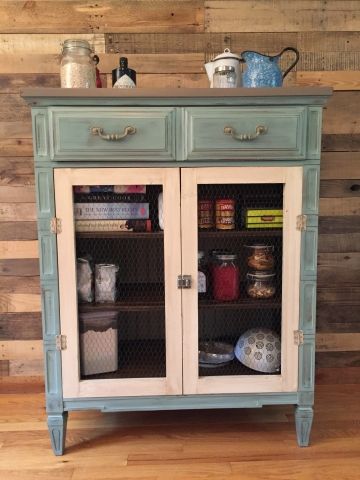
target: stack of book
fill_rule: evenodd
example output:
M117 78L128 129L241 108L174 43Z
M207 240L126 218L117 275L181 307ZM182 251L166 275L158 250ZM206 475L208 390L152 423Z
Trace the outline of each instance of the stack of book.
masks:
M74 187L74 209L75 231L80 232L99 232L128 231L148 232L151 231L151 220L149 220L149 203L145 201L146 186L142 185L132 185L128 186L117 185L113 186L84 186Z

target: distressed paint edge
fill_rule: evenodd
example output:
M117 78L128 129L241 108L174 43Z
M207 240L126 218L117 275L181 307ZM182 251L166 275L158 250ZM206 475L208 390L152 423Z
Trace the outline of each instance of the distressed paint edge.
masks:
M272 394L210 395L155 396L106 398L70 399L64 399L64 409L70 411L91 409L100 410L104 412L119 411L149 411L187 409L237 408L255 408L274 404L285 405L298 403L298 392L290 393Z
M300 329L306 334L315 334L316 326L316 302L317 284L316 280L300 280Z
M34 154L40 161L49 159L49 146L48 127L48 123L47 108L32 108L32 123L33 145Z
M316 215L318 214L319 206L319 199L320 177L320 165L309 165L305 164L303 170L303 213L309 215L309 214Z
M322 118L322 107L310 106L308 108L308 121L307 136L308 140L307 145L307 159L320 159L321 151L321 140Z

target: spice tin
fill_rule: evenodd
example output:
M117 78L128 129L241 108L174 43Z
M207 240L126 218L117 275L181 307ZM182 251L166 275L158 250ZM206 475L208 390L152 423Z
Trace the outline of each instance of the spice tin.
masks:
M198 203L198 225L200 229L209 229L214 227L214 201L212 200L199 200Z
M235 229L235 200L231 199L216 199L216 228L220 230L231 230Z

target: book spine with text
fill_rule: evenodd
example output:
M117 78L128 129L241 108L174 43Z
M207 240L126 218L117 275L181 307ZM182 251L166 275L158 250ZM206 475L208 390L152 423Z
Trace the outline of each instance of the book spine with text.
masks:
M75 231L78 232L151 232L151 220L75 220Z
M107 219L111 220L116 219L126 220L135 219L149 219L149 203L74 203L74 214L75 220L85 219L83 220L100 219Z

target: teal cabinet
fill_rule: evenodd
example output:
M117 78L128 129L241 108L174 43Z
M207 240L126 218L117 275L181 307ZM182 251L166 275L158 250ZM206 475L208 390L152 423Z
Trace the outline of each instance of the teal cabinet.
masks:
M298 445L308 446L313 415L319 174L322 108L332 91L327 88L280 88L272 89L213 89L116 91L112 90L28 89L22 94L32 107L41 280L46 399L51 444L56 455L64 454L67 414L74 410L129 411L202 408L251 408L274 404L294 404ZM269 283L255 285L249 282L253 273L264 275ZM210 355L214 348L227 349L227 358ZM206 263L205 274L198 274L198 258ZM250 210L260 212L251 222L245 222ZM240 335L247 339L247 347L240 342ZM239 356L242 349L249 358Z

